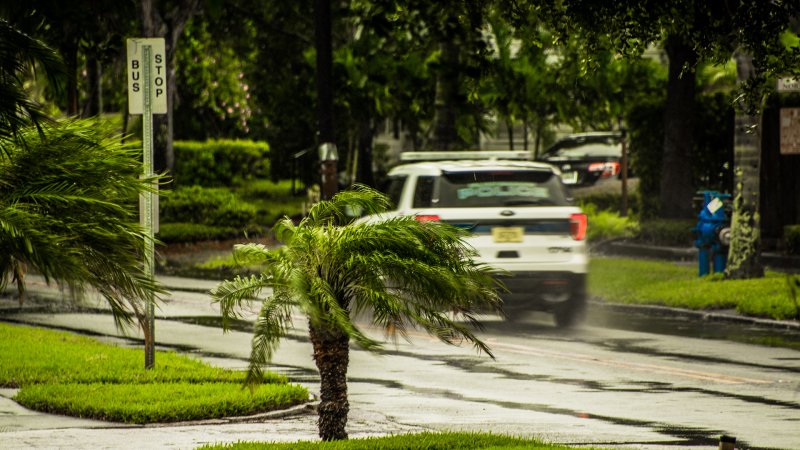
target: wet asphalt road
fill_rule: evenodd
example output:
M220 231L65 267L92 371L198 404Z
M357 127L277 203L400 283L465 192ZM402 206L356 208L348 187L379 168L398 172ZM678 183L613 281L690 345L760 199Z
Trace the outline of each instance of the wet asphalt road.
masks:
M534 315L514 324L486 316L486 329L479 334L493 348L495 360L466 346L452 348L420 332L410 332L407 340L389 341L381 354L372 354L353 348L349 373L351 411L350 430L351 437L425 430L476 430L536 437L560 443L597 445L618 448L715 448L722 433L737 437L737 448L800 448L800 350L753 344L771 333L748 325L703 322L593 308L586 326L573 330L555 330L548 315ZM242 439L278 440L315 439L314 415L306 414L254 424L222 424L140 428L60 418L15 410L7 405L0 413L0 448L189 448L209 442L230 442ZM160 346L180 349L222 366L238 368L245 366L250 336L246 328L223 335L218 326L217 312L204 294L175 290L171 299L162 306L155 330ZM90 332L129 345L138 345L135 334L118 341L111 319L105 314L30 312L3 316L17 321ZM302 318L297 318L295 330L276 353L275 368L317 393L318 383ZM202 291L208 282L191 281L185 286ZM779 333L782 341L797 339L796 331ZM724 336L744 337L732 342Z

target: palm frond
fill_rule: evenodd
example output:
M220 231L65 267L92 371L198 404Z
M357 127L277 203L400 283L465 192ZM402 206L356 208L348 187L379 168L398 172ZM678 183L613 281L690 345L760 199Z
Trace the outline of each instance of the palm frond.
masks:
M338 224L342 225L352 221L351 213L368 214L375 214L384 212L389 208L390 203L387 197L378 191L364 185L355 185L352 190L342 191L336 194L330 201L320 202L312 207L308 215L307 226L313 227Z
M228 320L241 317L238 311L245 305L257 300L259 295L263 290L271 285L271 278L263 274L258 276L252 275L246 278L238 276L231 280L226 280L222 282L210 292L213 303L219 303L223 321L223 329L228 331Z
M235 263L242 265L254 265L261 264L270 259L270 250L264 244L247 243L249 244L238 244L234 246L234 252L233 252Z
M263 378L262 367L270 362L279 342L286 334L291 322L291 303L285 301L286 297L273 296L266 299L262 304L254 329L250 361L246 383L250 385L258 384Z
M272 231L276 238L280 242L285 243L289 242L294 234L296 229L296 227L291 219L287 217L285 217L276 222L277 223L273 226Z

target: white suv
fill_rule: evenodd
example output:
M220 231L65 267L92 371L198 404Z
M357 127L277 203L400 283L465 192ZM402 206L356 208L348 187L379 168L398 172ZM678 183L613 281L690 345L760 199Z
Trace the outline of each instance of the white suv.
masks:
M529 161L529 152L481 152L412 152L401 155L402 161L411 161L395 167L388 174L388 181L384 189L396 207L388 215L413 215L420 220L438 220L472 231L466 241L479 252L479 260L509 273L502 280L510 292L503 295L505 312L511 320L519 313L535 310L553 311L557 326L569 326L582 316L586 302L586 279L588 260L585 237L587 225L586 215L578 207L573 206L557 169L550 165Z

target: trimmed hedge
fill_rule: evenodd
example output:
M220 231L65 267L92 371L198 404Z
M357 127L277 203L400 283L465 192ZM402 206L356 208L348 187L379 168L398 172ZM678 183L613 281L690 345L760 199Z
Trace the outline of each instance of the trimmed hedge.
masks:
M243 236L249 229L244 229L229 227L224 227L193 223L162 223L159 227L158 239L165 243L182 243L212 240L229 239Z
M161 227L158 236L163 242L186 242L199 240L232 238L251 232L257 233L262 230L258 222L258 210L254 205L240 199L237 195L225 188L207 188L199 186L192 186L172 190L160 200Z
M174 179L175 187L198 185L210 187L228 186L237 184L243 180L247 180L255 178L265 178L269 176L269 147L267 143L243 140L210 140L205 142L189 141L175 141L174 146L175 156Z

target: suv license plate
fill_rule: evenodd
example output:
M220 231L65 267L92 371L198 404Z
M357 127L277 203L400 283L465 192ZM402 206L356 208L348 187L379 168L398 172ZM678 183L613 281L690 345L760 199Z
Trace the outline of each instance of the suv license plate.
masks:
M523 227L492 227L492 235L495 243L517 243L523 241L524 229Z
M565 185L566 184L576 184L578 180L578 172L576 171L572 171L570 172L566 172L562 173L562 179Z

